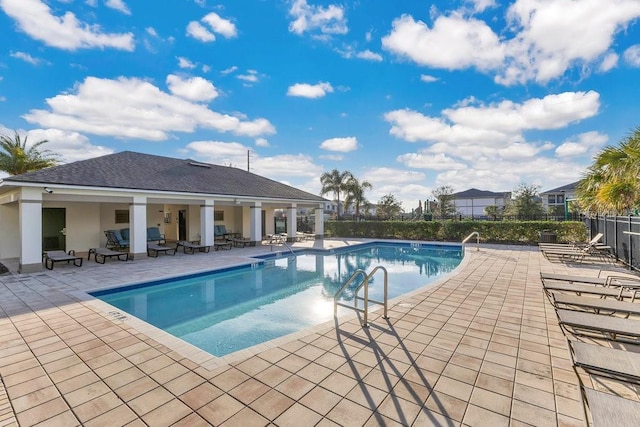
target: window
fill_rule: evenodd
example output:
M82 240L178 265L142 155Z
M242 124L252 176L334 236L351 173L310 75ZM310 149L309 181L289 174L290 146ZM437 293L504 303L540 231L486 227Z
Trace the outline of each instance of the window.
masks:
M564 195L558 195L557 198L557 203L559 204L563 204L564 202Z
M115 224L120 224L129 223L129 210L115 210Z
M548 204L556 204L556 195L548 195Z
M214 211L214 221L224 221L224 211Z

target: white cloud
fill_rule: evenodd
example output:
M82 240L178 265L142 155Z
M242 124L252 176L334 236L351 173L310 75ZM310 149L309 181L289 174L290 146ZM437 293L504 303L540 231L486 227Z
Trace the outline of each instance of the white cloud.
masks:
M212 28L214 32L223 36L226 38L233 38L237 36L237 30L235 24L228 20L220 17L218 14L211 12L202 18L201 21L206 23Z
M123 0L106 0L105 5L110 8L117 10L127 15L131 15L131 13L129 9Z
M321 159L329 160L334 161L340 161L344 160L344 156L343 155L331 154L325 154L318 156Z
M228 68L221 71L220 73L224 75L230 74L238 70L238 67L236 66L232 66Z
M358 142L356 137L343 137L339 138L334 138L328 139L324 141L320 144L320 148L328 151L347 152L356 151L359 147Z
M370 50L367 50L359 52L356 55L357 58L364 59L366 60L379 62L383 60L382 56L380 54L373 52Z
M382 39L383 48L397 55L424 66L454 70L473 67L484 73L493 74L496 83L504 85L523 84L529 81L545 84L551 80L561 77L570 67L577 66L586 71L593 68L605 73L615 66L617 53L613 52L615 35L640 16L640 3L636 0L610 0L604 10L602 0L516 0L508 8L506 18L508 26L498 35L484 22L472 16L463 8L445 15L438 15L437 9L432 9L433 23L431 27L409 15L404 15L394 20L389 34ZM495 5L493 1L472 0L474 12L480 12Z
M439 80L439 78L430 75L422 74L421 74L420 78L422 82L429 83L431 83Z
M616 53L612 52L611 52L604 56L601 63L599 66L598 71L602 73L606 72L616 67L619 59L619 57Z
M29 54L24 52L12 52L11 51L10 56L15 58L20 59L33 65L38 65L43 61L41 60L33 57Z
M328 93L332 93L334 90L330 83L324 82L320 82L317 84L313 85L305 83L297 83L289 87L287 93L288 96L292 96L310 98L317 98L324 97Z
M147 27L145 30L147 33L148 34L153 37L158 37L158 34L156 30L152 27Z
M89 24L79 21L73 13L67 11L62 17L54 16L49 6L40 0L0 0L0 7L8 15L16 21L21 30L33 38L41 41L50 46L67 50L75 50L81 48L112 48L130 51L134 51L134 38L132 33L103 33L100 27L96 24Z
M401 201L404 210L410 212L412 208L417 206L418 200L424 200L431 195L432 189L424 184L427 177L423 172L412 171L404 169L384 167L370 169L364 172L361 179L370 182L373 188L365 194L367 198L371 203L377 203L384 195L393 194L397 200Z
M640 17L640 3L636 0L609 0L605 9L601 0L556 0L552 1L540 0L518 0L509 7L507 19L511 27L518 31L515 37L507 42L508 59L503 70L496 78L496 82L508 85L532 80L543 84L552 79L562 76L566 70L574 64L581 64L595 62L611 48L615 34L636 18Z
M575 157L587 154L592 154L604 146L608 141L608 136L595 131L580 134L576 136L566 140L556 148L555 153L560 158Z
M242 74L235 76L239 79L249 83L257 83L259 79L259 78L258 74L256 70L247 70L247 74Z
M261 147L268 147L270 146L269 141L265 138L256 138L255 143L256 146Z
M408 167L419 169L442 170L459 170L468 167L463 163L459 162L443 153L436 154L432 154L425 152L420 152L418 153L409 153L401 155L396 158L397 161L402 163Z
M210 101L214 99L218 96L218 92L213 84L209 81L200 77L196 77L185 79L175 75L168 75L166 81L168 87L170 92L185 99L196 102L205 101Z
M479 13L484 11L489 8L497 6L495 0L467 0L472 3L474 11Z
M344 15L344 8L336 5L330 5L326 7L309 5L306 0L292 0L289 13L295 20L290 23L289 30L294 33L300 35L306 32L310 32L317 31L325 36L336 34L345 34L348 32L347 21Z
M134 138L158 141L168 139L170 132L192 132L199 128L253 137L275 133L275 129L269 121L263 118L247 121L231 115L217 113L200 104L164 92L150 82L134 78L102 79L88 76L82 83L78 83L72 90L47 99L48 110L34 109L23 116L28 122L47 127L121 138Z
M475 67L481 70L495 69L501 65L504 59L505 50L498 37L487 24L479 20L465 18L455 14L451 16L439 16L430 29L423 21L415 21L410 15L404 15L394 20L392 32L382 39L383 48L402 57L408 58L420 65L453 70Z
M233 38L237 36L237 30L234 24L230 21L219 16L218 14L211 12L203 17L200 21L191 21L187 26L187 35L204 42L211 42L216 40L216 37L214 33L221 35L226 38ZM212 31L205 27L200 22L207 24Z
M640 44L636 44L626 49L623 56L626 62L630 65L634 67L640 67Z
M268 157L262 157L252 150L250 161L250 171L275 180L282 181L286 178L315 178L320 176L322 169L319 165L314 164L311 157L303 154L291 154ZM198 154L198 158L214 164L231 165L242 169L246 169L247 153L252 148L236 142L208 141L196 141L188 144L187 148Z
M196 67L197 65L188 59L184 57L177 57L178 61L178 66L183 69L192 69Z
M87 137L77 132L68 132L57 129L36 129L28 132L28 139L35 142L45 139L49 141L41 148L48 149L62 157L63 162L67 163L101 156L114 153L113 149L107 147L91 144Z
M187 26L186 30L186 34L194 38L203 42L208 42L215 41L216 38L214 34L204 27L203 25L196 21L191 21Z

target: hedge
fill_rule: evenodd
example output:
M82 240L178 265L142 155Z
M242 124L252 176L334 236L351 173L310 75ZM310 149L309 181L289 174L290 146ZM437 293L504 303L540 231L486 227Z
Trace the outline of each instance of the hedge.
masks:
M476 230L479 234L481 242L520 244L537 244L540 239L540 233L544 231L556 234L558 243L563 243L587 240L587 230L584 223L577 221L558 222L554 221L462 221L446 220L444 221L328 221L324 223L325 236L332 237L377 238L412 240L447 241L459 242Z

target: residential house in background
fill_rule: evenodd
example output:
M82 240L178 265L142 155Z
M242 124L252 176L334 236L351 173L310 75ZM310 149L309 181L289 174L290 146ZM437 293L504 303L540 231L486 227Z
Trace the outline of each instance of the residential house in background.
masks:
M580 181L578 181L556 188L539 193L542 200L543 208L545 212L554 213L559 216L565 216L566 214L565 209L567 209L567 205L571 200L576 198L576 188Z
M485 208L489 206L496 206L500 209L503 209L511 198L511 192L495 192L482 190L471 188L471 189L453 194L453 203L458 214L464 217L479 218L486 217Z

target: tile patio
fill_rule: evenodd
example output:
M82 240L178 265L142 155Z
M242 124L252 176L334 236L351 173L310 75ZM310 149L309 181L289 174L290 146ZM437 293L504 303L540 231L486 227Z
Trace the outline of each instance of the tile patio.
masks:
M570 363L566 342L557 324L555 312L542 291L539 271L592 275L598 275L602 266L553 264L543 258L536 247L492 245L481 245L479 251L470 246L459 269L436 284L393 300L387 321L374 312L370 329L363 329L354 317L326 324L223 358L215 358L87 295L86 291L169 276L247 262L253 254L273 250L268 246L172 256L98 265L92 261L79 268L60 263L52 270L31 275L0 275L0 425L101 426L110 425L189 426L208 425L235 426L395 426L408 425L485 426L584 426L578 382ZM323 240L295 244L331 247L354 244L353 240Z

